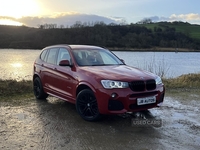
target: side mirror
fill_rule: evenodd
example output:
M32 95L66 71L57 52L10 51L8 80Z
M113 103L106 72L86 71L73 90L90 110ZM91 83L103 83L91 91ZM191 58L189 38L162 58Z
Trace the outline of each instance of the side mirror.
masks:
M70 64L69 60L62 60L59 62L59 66L71 66L71 64Z

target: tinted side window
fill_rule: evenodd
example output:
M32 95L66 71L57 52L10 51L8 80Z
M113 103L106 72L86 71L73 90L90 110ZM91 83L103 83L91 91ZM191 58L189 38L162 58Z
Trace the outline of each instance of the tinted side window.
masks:
M46 54L47 54L47 50L45 50L41 53L40 57L42 61L43 60L44 62L45 58Z
M62 60L69 60L70 63L71 58L69 53L67 49L64 48L60 48L58 55L57 64L58 65L60 64L58 63Z
M55 64L56 60L56 59L58 48L52 48L54 49L50 49L48 55L47 59L47 63Z

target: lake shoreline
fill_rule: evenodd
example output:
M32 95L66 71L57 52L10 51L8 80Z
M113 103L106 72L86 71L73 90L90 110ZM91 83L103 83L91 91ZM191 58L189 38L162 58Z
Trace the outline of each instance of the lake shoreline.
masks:
M110 47L103 47L112 51L120 51L135 52L200 52L200 50L191 49L183 48L169 48L171 47L167 48L168 47L164 48L160 47L148 48L144 49L146 48L137 49L139 48L126 48ZM6 50L4 49L15 50L43 50L41 49L32 49L24 48L26 49L20 48L16 48L18 49L12 48L0 48L0 50Z
M180 52L200 52L200 50L189 49L181 48L176 48L178 49L174 48L152 48L142 49L126 48L108 48L109 50L114 51L122 51L137 52L177 52L175 53Z
M160 76L163 76L167 78L177 77L183 74L192 73L200 73L200 63L199 61L200 53L196 52L178 52L178 53L173 51L169 52L164 52L158 51L160 52L144 51L140 50L140 52L135 51L131 50L126 50L120 51L118 48L111 52L115 53L114 54L125 61L126 65L138 68L152 72ZM5 79L15 79L19 80L23 79L28 80L26 79L31 79L32 74L33 64L35 60L38 56L42 50L30 49L0 49L0 53L1 53L0 57L1 61L0 67L1 71L0 78ZM176 69L180 67L182 69Z

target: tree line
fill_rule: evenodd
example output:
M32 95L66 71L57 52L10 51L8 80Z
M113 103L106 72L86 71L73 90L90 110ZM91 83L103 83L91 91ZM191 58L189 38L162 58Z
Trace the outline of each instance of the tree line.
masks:
M6 26L4 25L0 26L0 48L9 48L32 49L40 49L46 46L57 44L64 44L62 43L71 44L84 44L95 45L112 48L117 48L146 49L156 47L184 48L200 50L200 41L191 38L187 35L181 32L177 32L175 28L171 28L167 26L159 27L154 27L153 29L149 29L145 27L138 24L128 24L130 25L122 24L111 24L107 25L102 22L96 23L92 26L87 24L82 24L81 22L77 22L69 28L58 27L54 24L44 25L40 25L39 28L32 28L24 26Z

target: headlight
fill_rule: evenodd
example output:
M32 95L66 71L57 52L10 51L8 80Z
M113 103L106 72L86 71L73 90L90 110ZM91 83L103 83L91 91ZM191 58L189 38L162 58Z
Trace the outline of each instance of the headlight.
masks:
M127 88L128 86L128 82L115 81L111 80L101 80L101 84L102 84L104 88L108 89L117 88Z
M162 84L162 79L159 77L158 77L154 80L156 81L156 85Z

